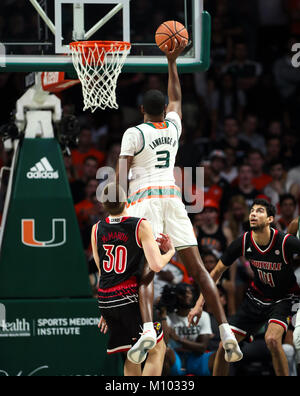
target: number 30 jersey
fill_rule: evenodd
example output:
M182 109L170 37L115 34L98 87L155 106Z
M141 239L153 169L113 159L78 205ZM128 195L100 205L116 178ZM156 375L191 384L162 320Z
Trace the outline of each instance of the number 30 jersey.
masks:
M164 122L150 122L141 124L135 127L127 129L123 136L120 156L134 156L131 168L130 181L130 192L131 194L143 188L153 186L171 186L175 185L174 172L175 161L179 144L179 140L182 130L182 126L180 116L175 112L169 112L166 117Z
M123 217L115 218L109 217L104 220L99 221L96 225L94 238L95 236L100 263L101 274L99 288L104 289L111 288L120 284L135 276L139 278L143 269L145 261L144 251L138 237L139 226L144 219L132 217Z

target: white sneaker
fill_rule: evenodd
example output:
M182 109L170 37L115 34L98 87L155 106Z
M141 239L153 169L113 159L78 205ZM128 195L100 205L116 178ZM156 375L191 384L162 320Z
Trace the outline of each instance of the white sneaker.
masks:
M221 340L225 351L225 360L230 363L239 361L243 358L243 354L240 349L239 345L233 332L228 323L223 324L219 326Z
M243 357L243 354L236 339L227 339L227 340L223 342L223 347L225 351L225 360L230 363L236 362L240 361Z
M149 350L153 349L156 345L157 341L157 337L156 332L153 327L153 331L151 330L144 331L139 339L132 347L127 353L127 357L129 361L135 364L141 364L146 358Z

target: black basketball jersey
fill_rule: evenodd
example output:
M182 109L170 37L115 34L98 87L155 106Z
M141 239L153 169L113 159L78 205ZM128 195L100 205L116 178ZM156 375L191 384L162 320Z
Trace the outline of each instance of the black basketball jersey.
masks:
M95 235L100 262L101 275L99 288L104 289L113 287L135 276L139 278L143 269L145 258L143 249L138 237L138 230L143 218L127 217L113 218L109 217L104 220L99 221L96 226Z
M257 292L262 294L265 298L275 300L285 297L297 291L297 284L292 263L292 257L286 249L286 242L290 235L282 233L277 230L272 229L272 235L270 243L264 250L258 246L253 237L253 232L246 232L243 237L243 255L249 262L254 273L254 280L251 286Z

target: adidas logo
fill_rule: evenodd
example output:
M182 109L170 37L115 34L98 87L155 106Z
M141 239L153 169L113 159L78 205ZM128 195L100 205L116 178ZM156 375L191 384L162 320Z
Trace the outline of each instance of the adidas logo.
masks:
M247 250L247 252L252 252L251 248L249 247Z
M26 175L28 179L58 179L59 177L58 171L54 171L54 170L46 157L43 157L40 161L35 164Z

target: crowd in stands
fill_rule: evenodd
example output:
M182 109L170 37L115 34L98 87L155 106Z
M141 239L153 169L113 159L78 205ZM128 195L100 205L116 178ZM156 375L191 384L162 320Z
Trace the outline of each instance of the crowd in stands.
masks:
M183 128L176 166L181 167L204 167L204 210L191 216L203 262L210 272L230 243L249 228L248 218L249 208L255 198L265 198L277 207L276 227L285 232L290 222L300 214L300 68L292 67L292 44L300 41L300 0L206 0L203 7L212 15L211 67L208 72L181 75L183 99ZM165 74L124 74L120 76L117 91L119 111L98 111L93 114L82 112L82 98L79 86L64 92L61 97L65 114L75 114L80 121L81 129L77 148L72 149L71 156L65 156L65 165L91 276L95 273L90 244L90 234L93 224L105 214L95 195L99 182L96 178L97 170L105 166L115 169L119 155L122 136L127 128L142 121L139 109L143 92L151 88L160 89L166 93L167 78ZM201 366L197 359L205 356L211 368L219 340L217 324L208 307L196 331L187 327L187 314L199 292L176 255L168 266L155 277L155 304L157 317L162 320L169 347L164 369L166 375L193 374L206 376L206 372L199 373ZM229 317L236 312L252 279L252 271L247 262L241 258L230 270L219 286L219 293ZM231 375L273 375L270 355L264 344L263 329L253 343L243 343L244 359L235 368ZM17 99L23 92L22 78L16 73L0 73L1 105L0 121L5 123ZM10 158L0 142L0 166L9 165ZM168 11L163 9L155 17L157 24L168 19ZM0 33L5 22L0 15ZM192 186L194 194L197 186ZM14 23L15 30L19 23Z

